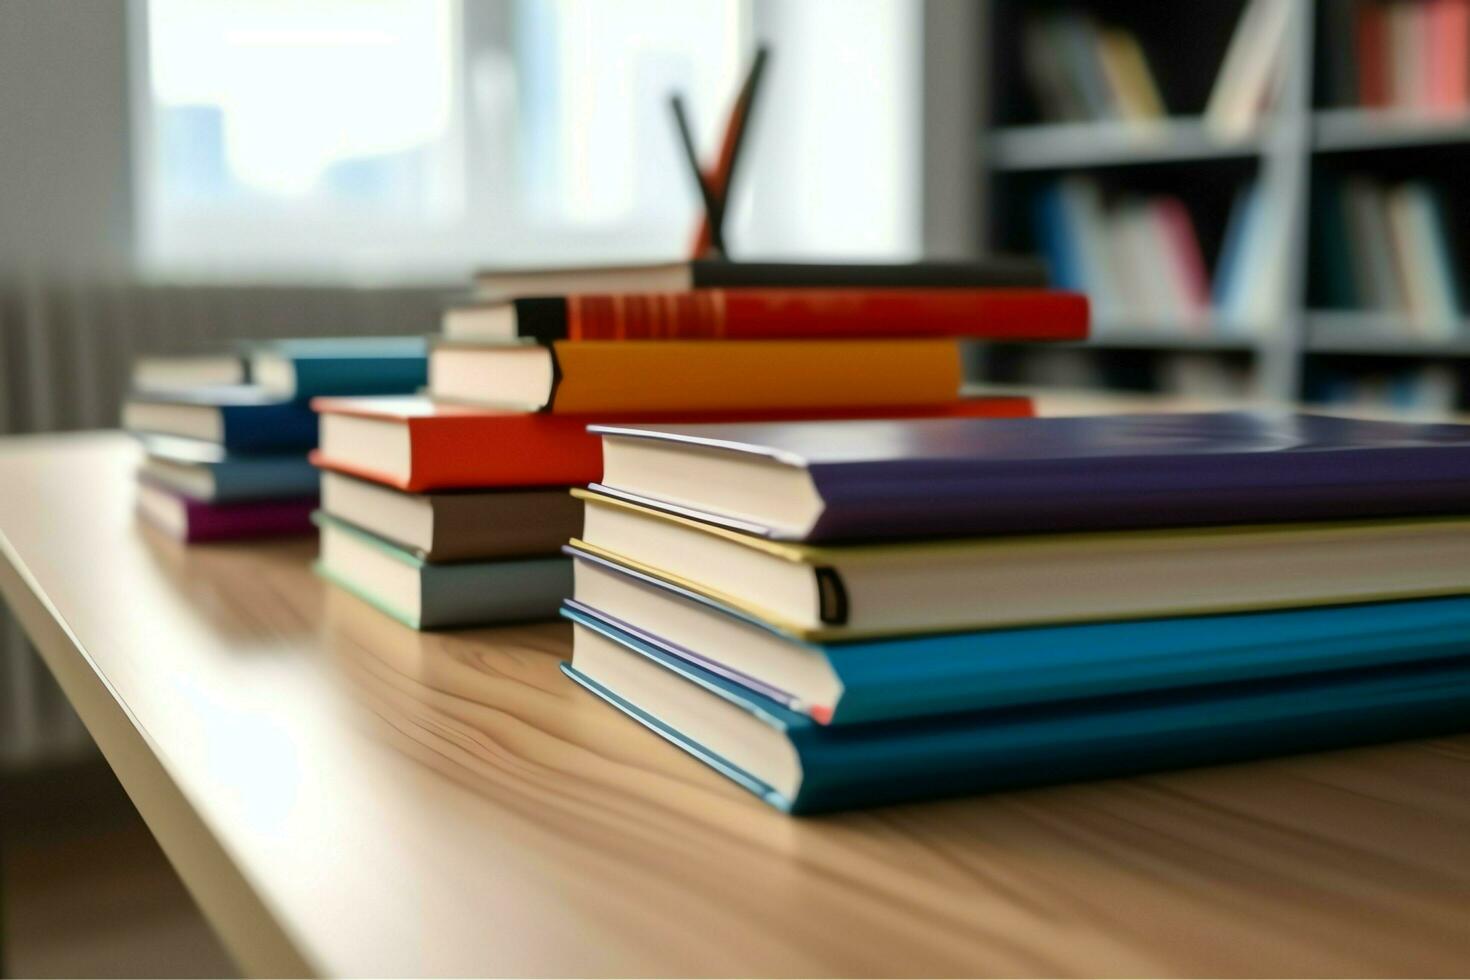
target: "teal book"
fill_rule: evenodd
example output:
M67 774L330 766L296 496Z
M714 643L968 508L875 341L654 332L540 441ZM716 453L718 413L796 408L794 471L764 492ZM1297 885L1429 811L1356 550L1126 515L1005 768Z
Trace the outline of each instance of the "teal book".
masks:
M1470 721L1470 658L1453 658L1260 682L1241 683L841 728L822 726L772 700L597 621L566 610L574 625L574 660L562 668L574 681L780 810L802 814L1259 758L1462 731Z
M352 525L319 512L312 516L320 531L320 556L315 566L318 574L415 630L555 619L560 601L571 588L570 560L558 555L498 561L430 562Z
M318 396L394 395L415 393L427 384L428 364L427 339L419 336L398 337L355 337L281 340L254 347L250 360L252 380L272 396L299 402Z
M731 604L569 546L574 562L575 592L564 608L752 691L825 725L840 726L1296 675L1470 655L1470 596L1240 613L958 632L824 643L799 636Z

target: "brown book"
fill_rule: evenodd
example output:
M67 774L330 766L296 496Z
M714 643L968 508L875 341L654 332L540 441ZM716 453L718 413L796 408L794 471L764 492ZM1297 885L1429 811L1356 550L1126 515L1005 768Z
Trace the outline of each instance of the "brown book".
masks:
M326 514L415 552L428 561L482 560L557 554L561 546L581 531L581 506L564 487L412 494L333 471L322 471L321 508Z

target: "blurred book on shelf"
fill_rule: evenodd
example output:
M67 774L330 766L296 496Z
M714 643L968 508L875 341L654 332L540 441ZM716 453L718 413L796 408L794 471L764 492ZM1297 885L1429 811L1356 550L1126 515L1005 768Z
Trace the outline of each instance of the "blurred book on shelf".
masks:
M1361 0L1321 4L1324 40L1327 46L1323 96L1327 105L1410 111L1422 115L1459 115L1470 109L1470 0Z
M1204 111L1205 124L1222 135L1239 136L1254 130L1273 106L1285 75L1286 49L1294 0L1249 0L1237 25Z
M1179 197L1168 195L1106 195L1095 179L1068 176L1042 191L1036 202L1037 236L1059 287L1088 293L1093 300L1096 337L1105 338L1111 326L1200 333L1211 327L1232 334L1252 333L1279 313L1283 282L1281 257L1285 241L1285 216L1260 206L1254 185L1241 192L1235 204L1211 282L1197 230L1188 208Z
M1165 103L1136 35L1118 26L1103 25L1084 11L1065 10L1035 16L1026 23L1023 44L1023 59L1027 76L1044 120L1054 122L1121 120L1131 122L1145 122L1163 119L1167 114Z
M1458 272L1458 255L1450 231L1443 196L1435 185L1418 180L1390 184L1364 175L1352 175L1322 182L1318 189L1316 253L1322 300L1328 308L1400 313L1405 329L1420 338L1447 339L1457 334L1464 307Z
M1386 371L1378 369L1364 371L1324 368L1313 370L1306 381L1306 399L1310 404L1362 414L1434 419L1448 418L1460 409L1456 371L1448 365L1437 364Z

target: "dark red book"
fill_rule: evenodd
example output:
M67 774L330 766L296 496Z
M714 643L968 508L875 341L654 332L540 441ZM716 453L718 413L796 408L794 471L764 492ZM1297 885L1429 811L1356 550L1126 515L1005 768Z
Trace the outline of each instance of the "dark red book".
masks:
M1355 33L1358 62L1359 102L1362 107L1383 107L1389 105L1388 46L1386 10L1379 2L1362 2L1357 5L1355 13L1356 27Z
M1089 319L1088 299L1080 293L1034 289L710 289L629 294L589 294L515 300L496 307L479 339L594 340L747 340L956 337L1006 341L1075 341L1087 338Z
M195 500L148 482L139 482L136 507L143 518L178 540L188 542L220 541L315 533L310 517L318 502L316 495L299 498L222 503Z

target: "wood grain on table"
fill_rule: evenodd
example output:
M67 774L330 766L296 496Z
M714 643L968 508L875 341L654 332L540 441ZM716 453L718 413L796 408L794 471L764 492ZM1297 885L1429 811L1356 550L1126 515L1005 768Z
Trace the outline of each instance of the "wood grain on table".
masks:
M118 434L0 440L0 585L190 888L245 970L258 973L623 975L1284 974L1463 974L1470 970L1470 737L1445 739L802 820L782 816L571 684L557 670L570 636L560 623L418 635L311 575L311 541L182 547L137 524L131 514L134 447Z

